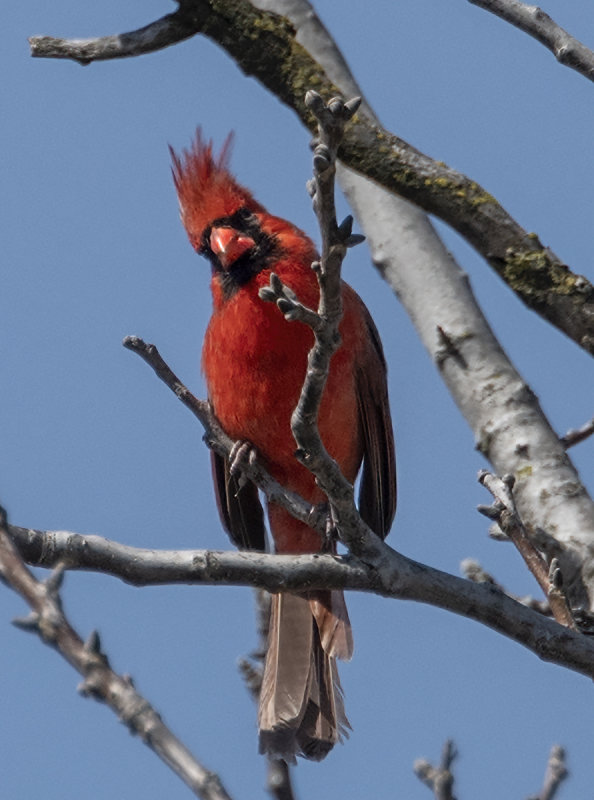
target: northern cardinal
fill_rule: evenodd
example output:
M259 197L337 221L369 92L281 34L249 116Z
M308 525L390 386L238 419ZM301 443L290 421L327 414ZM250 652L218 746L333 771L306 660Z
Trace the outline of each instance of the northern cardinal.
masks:
M211 262L213 313L203 343L202 364L212 408L229 437L251 443L269 472L281 483L315 505L326 500L310 472L296 460L290 422L304 379L308 352L313 343L313 332L301 322L287 322L275 304L259 298L259 288L267 286L274 271L305 305L316 309L319 297L318 282L310 264L319 257L311 240L291 223L268 213L228 170L229 140L217 158L198 132L191 149L177 156L172 149L173 173L183 223L193 248ZM259 716L260 751L293 762L296 755L320 761L350 728L345 712L335 659L350 659L353 647L351 629L342 591L325 591L273 594L268 649L260 695ZM395 455L386 381L386 367L378 332L367 309L353 289L343 282L342 296L344 313L340 328L342 344L334 356L319 415L319 430L324 444L348 480L353 483L363 462L358 506L362 517L379 536L386 537L396 508ZM228 461L213 453L211 466L221 521L235 544L243 549L265 550L265 526L256 487L232 474ZM320 535L273 503L266 504L270 529L278 554L318 553L322 547Z

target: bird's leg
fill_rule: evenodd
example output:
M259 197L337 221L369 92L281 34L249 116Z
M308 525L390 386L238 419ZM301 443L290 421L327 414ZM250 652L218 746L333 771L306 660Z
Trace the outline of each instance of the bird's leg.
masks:
M338 540L338 531L331 514L329 504L326 502L317 504L316 509L319 514L325 516L325 532L322 538L321 552L326 553L336 553L336 544Z

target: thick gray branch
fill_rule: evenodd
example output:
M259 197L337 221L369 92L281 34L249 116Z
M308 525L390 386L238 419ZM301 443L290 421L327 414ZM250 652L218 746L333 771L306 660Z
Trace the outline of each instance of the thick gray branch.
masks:
M366 551L366 562L352 557L344 558L328 555L281 556L249 552L205 551L156 551L130 547L95 536L86 536L62 531L46 532L10 526L10 534L25 559L35 565L50 567L61 562L69 569L91 570L113 575L135 585L172 584L241 585L258 587L273 591L331 588L370 592L386 597L416 601L439 607L475 620L510 638L533 652L540 658L594 678L594 639L564 627L515 601L490 584L476 584L406 558L372 535L376 545Z
M575 70L590 80L594 82L594 52L562 28L547 14L535 5L531 5L515 0L469 0L470 3L480 7L505 20L537 40L551 51L560 63Z

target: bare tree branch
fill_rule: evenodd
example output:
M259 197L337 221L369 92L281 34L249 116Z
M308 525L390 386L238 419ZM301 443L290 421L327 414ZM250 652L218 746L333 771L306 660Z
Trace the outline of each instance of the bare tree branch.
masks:
M357 114L347 128L339 153L342 162L445 221L468 240L528 306L547 319L590 353L594 355L594 287L582 276L573 274L563 262L540 242L537 235L526 231L477 183L443 164L428 157L362 114ZM310 130L315 130L316 120L304 102L303 86L315 86L324 98L336 95L336 88L318 63L296 42L294 31L285 19L256 9L246 0L184 0L176 14L170 16L171 37L166 45L179 41L179 29L186 36L192 27L222 46L246 73L255 76L275 95L295 111ZM71 46L68 40L52 40L39 36L31 41L35 55L68 57L89 62L93 48L107 56L114 44L100 39L93 44L87 42L81 55L80 39Z
M270 614L270 594L264 590L260 589L255 592L256 599L258 644L256 650L247 658L240 659L239 667L247 687L252 697L257 704L259 700L268 641ZM267 789L273 800L296 800L291 779L291 766L282 759L277 759L267 755Z
M554 800L558 790L563 781L569 776L569 772L566 766L565 759L565 749L555 744L551 750L546 769L543 787L538 795L531 796L526 800Z
M418 778L433 791L435 800L456 800L453 791L454 777L451 771L451 766L458 753L454 744L451 740L447 740L444 745L440 765L434 766L425 759L418 759L414 764L413 769ZM565 764L565 752L562 747L554 746L551 751L547 765L543 787L539 795L532 795L526 800L553 800L561 784L568 776L568 771Z
M481 583L488 583L496 587L500 591L523 605L540 613L546 616L552 616L550 605L548 600L539 600L531 596L517 596L509 592L488 572L475 560L467 558L462 561L460 566L463 574L466 578L474 582Z
M454 760L457 756L457 750L452 740L447 740L444 745L440 764L436 768L424 759L418 759L414 764L413 769L418 778L433 791L435 800L456 800L453 791L454 777L451 771L451 766Z
M283 759L276 759L268 758L268 765L267 788L270 795L276 800L294 800L295 796L290 777L290 766Z
M51 567L61 562L69 569L98 571L112 575L134 585L183 584L253 586L273 592L323 588L362 591L429 604L475 620L510 638L530 650L542 659L594 678L594 639L563 626L522 605L504 594L495 586L485 583L476 584L414 561L397 552L372 534L376 546L366 548L365 553L368 563L353 557L343 558L327 554L290 556L241 551L158 551L130 547L96 536L89 536L62 531L46 532L10 526L10 534L25 559L38 566Z
M197 797L207 800L231 800L218 776L200 764L182 742L175 737L146 699L137 692L130 677L117 675L111 668L107 657L101 650L98 634L94 631L85 643L71 626L64 613L59 593L65 567L58 558L54 563L56 567L46 582L39 582L25 566L7 528L5 510L0 508L0 577L5 584L21 595L31 608L30 616L13 621L18 627L37 633L43 642L57 650L71 666L84 677L78 691L84 696L106 703L133 734L138 734L144 743L171 769L178 775Z
M479 511L497 522L503 531L514 544L522 556L528 568L534 576L550 604L551 610L556 620L562 624L574 629L576 626L561 587L561 574L554 558L550 568L529 537L517 511L512 492L515 481L512 475L501 479L484 470L479 473L479 481L494 495L495 503L490 507L479 506Z
M470 3L480 7L505 20L537 40L551 51L560 63L573 69L594 82L594 52L587 47L553 21L550 16L535 5L529 5L518 0L469 0Z
M594 418L593 418L578 429L570 429L560 440L563 446L567 449L585 440L593 434L594 434Z
M130 32L97 38L83 39L66 39L47 36L34 36L29 38L32 57L66 59L74 60L83 65L87 65L94 61L140 56L152 52L174 45L196 34L197 30L196 21L190 13L182 13L177 12L168 15L140 29Z
M208 403L195 397L173 372L163 359L155 345L146 343L137 336L127 336L123 342L124 347L139 355L155 372L158 377L165 383L200 422L205 429L204 440L208 447L228 459L232 453L235 443L221 428ZM271 501L284 507L296 518L304 522L323 535L325 531L325 516L319 509L305 501L295 493L283 487L258 463L257 459L252 459L241 462L241 468L247 478L262 490Z

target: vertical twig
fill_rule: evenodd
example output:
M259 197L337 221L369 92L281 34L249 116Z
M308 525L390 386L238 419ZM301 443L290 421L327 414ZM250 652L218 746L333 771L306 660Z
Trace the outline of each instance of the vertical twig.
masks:
M544 558L531 541L519 515L513 497L512 490L516 479L510 474L500 478L485 470L480 470L478 480L490 491L494 498L494 503L490 506L478 506L479 512L498 523L502 530L514 544L549 601L552 614L559 623L576 631L576 625L562 590L562 577L557 560L553 559L549 566Z
M538 795L530 796L527 800L554 800L561 784L569 775L565 760L565 749L558 745L554 745L551 749L544 778L543 787Z
M262 589L255 590L258 640L257 648L249 657L241 659L239 663L239 668L248 689L254 701L258 703L268 642L268 637L270 614L270 594ZM290 767L283 759L277 759L267 756L267 774L266 789L274 800L296 800L292 784Z
M432 765L426 759L418 759L413 766L414 771L418 778L433 791L435 800L456 800L453 793L454 777L451 771L451 765L458 754L455 745L452 740L447 739L444 745L440 764L436 767Z

